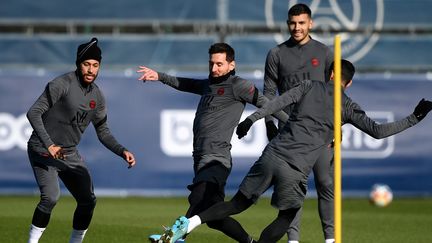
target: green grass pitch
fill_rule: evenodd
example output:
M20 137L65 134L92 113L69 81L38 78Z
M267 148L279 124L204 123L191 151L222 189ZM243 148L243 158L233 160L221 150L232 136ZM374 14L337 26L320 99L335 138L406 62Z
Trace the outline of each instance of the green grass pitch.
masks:
M343 242L354 243L359 242L390 243L404 242L427 243L432 242L432 198L421 199L396 199L387 208L378 208L371 205L364 199L343 199L342 226ZM176 217L183 214L188 207L186 197L174 198L156 198L134 197L119 198L99 197L91 225L84 241L91 243L136 243L147 242L147 235L162 232L162 225L170 226ZM39 198L35 196L0 196L0 242L5 243L26 242L30 223L34 208ZM42 243L49 243L68 242L75 203L71 197L63 196L58 203L53 212L50 223L40 241ZM258 238L261 230L275 218L277 211L269 205L269 198L264 198L259 200L258 204L239 215L235 216L249 233ZM316 199L306 199L302 220L301 233L301 243L317 243L324 242L318 216ZM220 233L210 229L205 226L201 226L188 236L187 242L206 243L234 242ZM286 235L280 242L286 243Z

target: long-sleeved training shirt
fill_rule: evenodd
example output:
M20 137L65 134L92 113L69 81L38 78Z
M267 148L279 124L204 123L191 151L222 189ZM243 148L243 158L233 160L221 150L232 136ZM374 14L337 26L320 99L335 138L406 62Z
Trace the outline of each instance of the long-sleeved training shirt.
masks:
M309 174L320 153L320 149L325 149L332 141L334 137L333 82L326 83L319 81L313 81L307 80L282 95L268 102L262 107L248 117L253 122L277 111L283 109L286 105L295 104L292 112L289 121L280 134L272 140L266 147L263 153L270 153L298 168L305 175ZM375 138L384 138L400 132L418 123L417 118L412 114L401 120L384 124L379 124L368 117L364 111L342 91L342 122L351 124L362 131Z
M44 91L27 112L27 116L34 130L28 142L29 147L38 152L43 153L48 153L47 148L54 144L59 146L67 150L76 150L76 147L80 141L82 134L91 122L95 127L98 138L102 144L117 155L122 156L125 148L116 141L109 129L107 123L107 114L104 96L97 85L93 83L87 85L83 85L75 72L70 72L56 78L48 83Z
M228 168L231 168L231 140L234 129L238 123L247 102L260 108L268 99L260 93L253 83L234 75L229 75L226 79L214 82L208 79L203 80L177 77L175 77L162 73L158 73L160 81L178 90L197 94L201 96L196 112L193 125L193 155L196 169L198 170L213 160L218 161ZM288 115L282 112L274 115L279 119L287 121Z
M268 53L265 64L264 87L263 92L266 97L271 100L276 96L277 92L281 95L295 86L304 80L328 81L330 76L330 66L333 60L333 56L331 50L325 45L313 39L312 39L305 44L301 45L291 38L290 39L271 49ZM290 114L290 107L287 107L284 111ZM265 119L268 120L270 116Z

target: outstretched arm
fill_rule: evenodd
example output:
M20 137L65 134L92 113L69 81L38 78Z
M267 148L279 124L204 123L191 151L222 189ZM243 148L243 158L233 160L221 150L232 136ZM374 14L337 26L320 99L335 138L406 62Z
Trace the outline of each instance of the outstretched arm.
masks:
M311 87L312 81L306 79L304 82L281 95L266 103L259 109L249 116L242 122L238 125L236 133L240 139L245 136L252 125L256 121L276 112L281 110L285 107L291 104L298 102L309 89Z
M290 90L279 96L267 102L259 109L248 117L252 122L254 122L276 112L281 110L287 106L297 102L301 99L307 90L311 87L312 81L306 80Z
M422 99L416 107L413 113L403 119L394 122L379 124L367 116L365 112L360 108L360 106L348 99L345 104L344 113L344 121L353 125L357 128L361 130L376 139L381 139L401 132L412 126L416 125L419 121L423 119L432 108L432 102L427 100Z
M236 98L242 101L246 102L255 106L259 108L264 107L262 106L270 100L264 96L255 86L253 83L247 80L242 79L238 78L240 79L235 79L233 82L233 91ZM278 111L273 114L272 115L276 118L286 123L289 117L285 112L282 111Z
M140 66L136 73L141 73L141 76L137 79L144 82L147 81L159 81L176 89L181 91L193 93L198 94L202 94L203 90L203 86L205 82L204 80L192 79L188 78L176 77L160 72L158 72L145 66Z

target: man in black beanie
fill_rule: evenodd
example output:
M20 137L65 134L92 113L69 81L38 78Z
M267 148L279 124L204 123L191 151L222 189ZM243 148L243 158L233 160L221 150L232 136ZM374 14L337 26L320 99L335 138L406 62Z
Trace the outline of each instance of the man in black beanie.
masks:
M92 38L91 41L80 45L77 50L76 64L77 68L77 74L79 77L81 81L85 81L86 75L85 77L86 72L80 72L81 67L81 64L83 64L88 60L94 60L92 64L96 64L97 61L97 69L95 74L87 76L87 78L90 78L88 82L92 82L96 79L98 72L100 64L102 58L100 49L97 45L98 41L97 38Z
M96 60L100 63L102 58L100 49L97 45L98 41L97 38L92 38L90 42L82 44L78 47L77 52L76 64L78 68L79 64L85 60L90 59Z
M41 95L29 109L27 116L34 130L28 142L28 155L40 192L40 200L33 214L28 243L37 243L48 224L51 213L60 196L59 177L75 199L77 203L73 218L73 228L69 243L82 242L91 220L96 202L91 176L84 162L77 149L81 136L91 122L95 128L98 138L104 146L125 160L130 168L136 164L133 154L115 140L107 125L107 114L104 96L99 88L94 82L99 72L101 58L101 51L98 45L98 40L94 38L89 42L82 44L78 47L76 61L77 70L64 74L49 82Z

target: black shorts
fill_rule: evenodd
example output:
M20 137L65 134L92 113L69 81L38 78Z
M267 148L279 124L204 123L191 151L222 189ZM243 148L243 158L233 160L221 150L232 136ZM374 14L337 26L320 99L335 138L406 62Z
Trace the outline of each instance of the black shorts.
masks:
M274 187L272 197L271 204L280 210L284 210L292 208L300 208L306 195L307 189L307 177L297 169L286 162L273 155L263 154L254 164L249 171L247 175L242 182L239 189L247 198L251 199L255 202L264 192L272 186Z
M193 180L193 184L187 186L190 191L194 186L195 185L201 182L210 182L219 185L222 189L225 185L228 177L231 171L231 169L226 168L223 164L217 161L212 161L202 168L196 172Z

